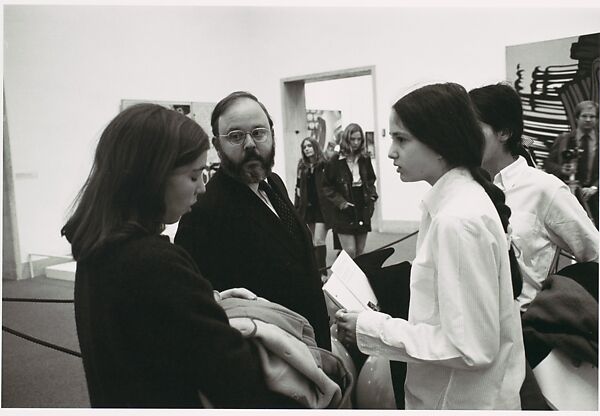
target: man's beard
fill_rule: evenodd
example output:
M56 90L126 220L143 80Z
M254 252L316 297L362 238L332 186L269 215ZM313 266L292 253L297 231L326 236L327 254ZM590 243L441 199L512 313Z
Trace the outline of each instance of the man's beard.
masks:
M221 168L229 175L245 184L258 183L266 178L271 172L274 164L275 150L274 142L270 152L265 158L254 148L244 152L244 156L243 160L237 163L228 158L224 152L220 152Z

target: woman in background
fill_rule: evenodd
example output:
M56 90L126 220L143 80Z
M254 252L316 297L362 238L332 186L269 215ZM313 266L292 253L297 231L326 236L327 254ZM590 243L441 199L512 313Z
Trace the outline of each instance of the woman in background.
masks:
M313 243L318 267L321 271L322 280L326 281L327 274L326 265L326 258L327 254L326 241L331 205L323 193L322 184L326 160L318 142L314 139L307 137L301 143L302 156L298 163L294 205L299 215L308 226L313 237Z
M201 276L195 263L184 249L170 243L167 236L159 236L165 225L177 222L204 190L203 176L209 145L207 135L196 122L177 112L152 104L139 104L123 111L110 122L100 137L91 172L76 201L76 209L61 231L70 242L77 265L75 285L75 318L91 405L97 407L175 408L212 406L231 408L286 406L268 399L272 395L266 390L257 350L237 330L230 327L225 313L216 300L229 297L254 298L254 294L244 289L232 289L214 294L210 283Z
M340 153L332 158L326 165L323 186L324 193L334 206L332 213L332 228L338 235L342 248L353 258L363 254L366 243L367 234L371 229L371 218L373 214L375 202L378 198L375 186L376 177L373 168L370 157L367 153L365 136L362 129L358 124L352 123L345 128L340 145Z
M513 244L516 248L517 259L523 276L523 288L518 300L523 313L541 289L542 283L547 277L557 246L574 255L578 262L598 261L598 231L566 184L555 176L529 166L524 157L527 153L522 146L523 120L523 112L520 97L511 86L503 84L496 84L474 89L468 93L474 105L485 139L482 167L489 172L495 185L504 191L506 198L506 203L512 210L511 223Z
M338 310L338 334L346 343L355 343L363 353L407 362L405 389L405 409L520 409L519 391L524 379L525 360L518 303L514 300L507 233L510 211L504 203L504 194L490 182L481 167L484 139L466 91L460 85L449 83L426 86L409 93L394 104L389 129L392 142L388 153L403 182L427 181L432 187L424 197L416 253L410 276L410 299L408 321L374 311L350 312Z

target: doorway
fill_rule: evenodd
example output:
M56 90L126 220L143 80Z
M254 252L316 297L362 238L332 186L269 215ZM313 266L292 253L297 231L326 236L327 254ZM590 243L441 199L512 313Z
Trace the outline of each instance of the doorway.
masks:
M350 123L357 123L362 127L368 142L368 149L371 154L374 169L378 178L380 177L377 148L378 128L377 123L375 65L285 78L281 80L283 119L283 129L285 144L286 183L289 191L293 192L296 180L296 167L301 156L300 143L305 137L312 136L316 138L325 150L335 141L338 134ZM380 200L376 204L371 223L373 231L380 231ZM381 197L378 183L375 184Z

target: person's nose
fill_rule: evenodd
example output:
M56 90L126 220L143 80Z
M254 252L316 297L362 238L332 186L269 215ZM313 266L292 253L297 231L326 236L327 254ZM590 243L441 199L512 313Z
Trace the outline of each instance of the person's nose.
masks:
M388 151L388 158L392 159L396 159L398 156L398 154L394 148L393 144L392 146L391 144L390 147Z
M257 147L250 133L248 131L245 136L244 145L244 149L249 149Z

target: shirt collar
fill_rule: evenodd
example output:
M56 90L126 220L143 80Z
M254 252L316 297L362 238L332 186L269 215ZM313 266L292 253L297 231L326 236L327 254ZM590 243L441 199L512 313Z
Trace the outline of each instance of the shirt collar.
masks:
M458 167L450 170L443 175L423 197L421 206L429 212L432 217L436 215L440 208L443 207L446 199L452 196L451 190L461 183L472 178L467 168L462 167Z
M517 182L517 178L528 165L524 157L518 155L518 158L512 163L507 166L498 173L494 178L493 183L498 186L503 190L512 188Z
M597 138L596 129L592 129L589 133L584 133L579 129L577 129L576 132L575 136L577 141L580 141L582 136L586 135L587 134L591 138L594 143L598 140L595 139Z

